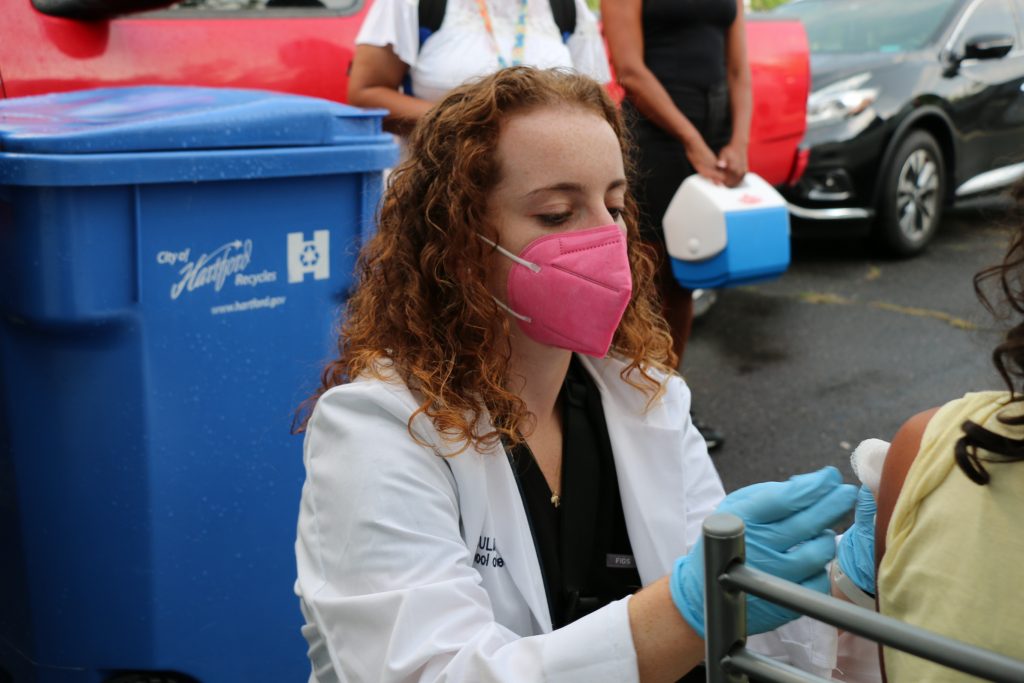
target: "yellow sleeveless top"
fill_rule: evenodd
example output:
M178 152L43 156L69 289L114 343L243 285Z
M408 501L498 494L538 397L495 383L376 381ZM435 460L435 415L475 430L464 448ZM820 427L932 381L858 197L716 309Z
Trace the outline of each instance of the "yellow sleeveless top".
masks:
M997 456L978 451L992 480L982 487L970 481L955 463L954 445L963 434L960 425L969 419L998 434L1018 439L1024 437L1024 426L1007 426L998 421L997 414L1018 415L1024 410L1020 403L1004 409L1007 392L971 393L942 407L929 422L896 504L886 537L886 552L878 572L879 605L882 613L923 628L1024 660L1024 462L1000 462ZM890 683L966 681L982 680L886 647L884 653L887 676Z

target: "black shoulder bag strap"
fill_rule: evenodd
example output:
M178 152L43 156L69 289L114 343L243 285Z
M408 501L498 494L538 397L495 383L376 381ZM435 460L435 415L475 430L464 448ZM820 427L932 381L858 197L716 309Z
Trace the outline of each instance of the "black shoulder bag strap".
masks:
M575 0L550 0L550 4L555 23L562 37L563 43L567 43L571 35L575 32L577 20L577 16Z
M419 0L418 6L419 24L419 44L422 48L423 43L435 32L439 29L444 20L447 0ZM555 23L564 42L568 42L569 37L575 32L577 17L575 0L549 0Z
M418 6L419 26L419 44L421 48L427 38L439 29L443 21L446 9L447 0L419 0Z

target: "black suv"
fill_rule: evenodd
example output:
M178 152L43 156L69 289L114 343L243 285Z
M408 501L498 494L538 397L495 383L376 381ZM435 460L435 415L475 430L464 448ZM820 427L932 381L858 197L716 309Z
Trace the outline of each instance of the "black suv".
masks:
M1024 174L1024 0L795 0L772 13L802 19L811 47L812 82L803 147L809 151L808 167L798 185L785 189L797 232L821 231L840 224L869 231L894 254L908 256L921 251L935 234L945 206L962 198L1003 189Z

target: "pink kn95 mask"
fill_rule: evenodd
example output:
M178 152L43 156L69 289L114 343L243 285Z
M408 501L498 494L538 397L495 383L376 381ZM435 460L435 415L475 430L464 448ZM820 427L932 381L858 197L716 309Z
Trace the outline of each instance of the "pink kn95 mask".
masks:
M508 304L495 300L513 316L527 335L535 341L596 357L605 357L632 294L632 281L624 233L619 225L611 224L584 230L562 232L541 237L527 244L518 256L480 235L481 239L515 262L507 281Z

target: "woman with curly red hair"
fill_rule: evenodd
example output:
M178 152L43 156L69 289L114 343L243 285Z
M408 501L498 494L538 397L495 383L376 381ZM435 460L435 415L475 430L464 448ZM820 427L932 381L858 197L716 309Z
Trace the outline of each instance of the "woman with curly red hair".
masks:
M748 528L748 562L787 579L828 591L825 566L836 550L829 526L850 508L854 494L833 468L724 495L703 441L688 421L689 393L673 368L671 341L651 287L655 266L638 238L634 203L629 192L625 129L616 107L596 82L573 73L517 67L454 90L427 113L410 138L409 158L393 171L380 211L378 231L360 253L359 284L348 302L336 360L328 366L306 427L304 485L296 548L300 599L315 681L674 681L703 659L703 575L699 536L702 519L716 508L744 517ZM800 625L800 634L787 638L789 660L828 672L835 633ZM770 631L796 617L791 613L752 599L748 617L751 633ZM765 647L784 650L779 634L768 634Z

